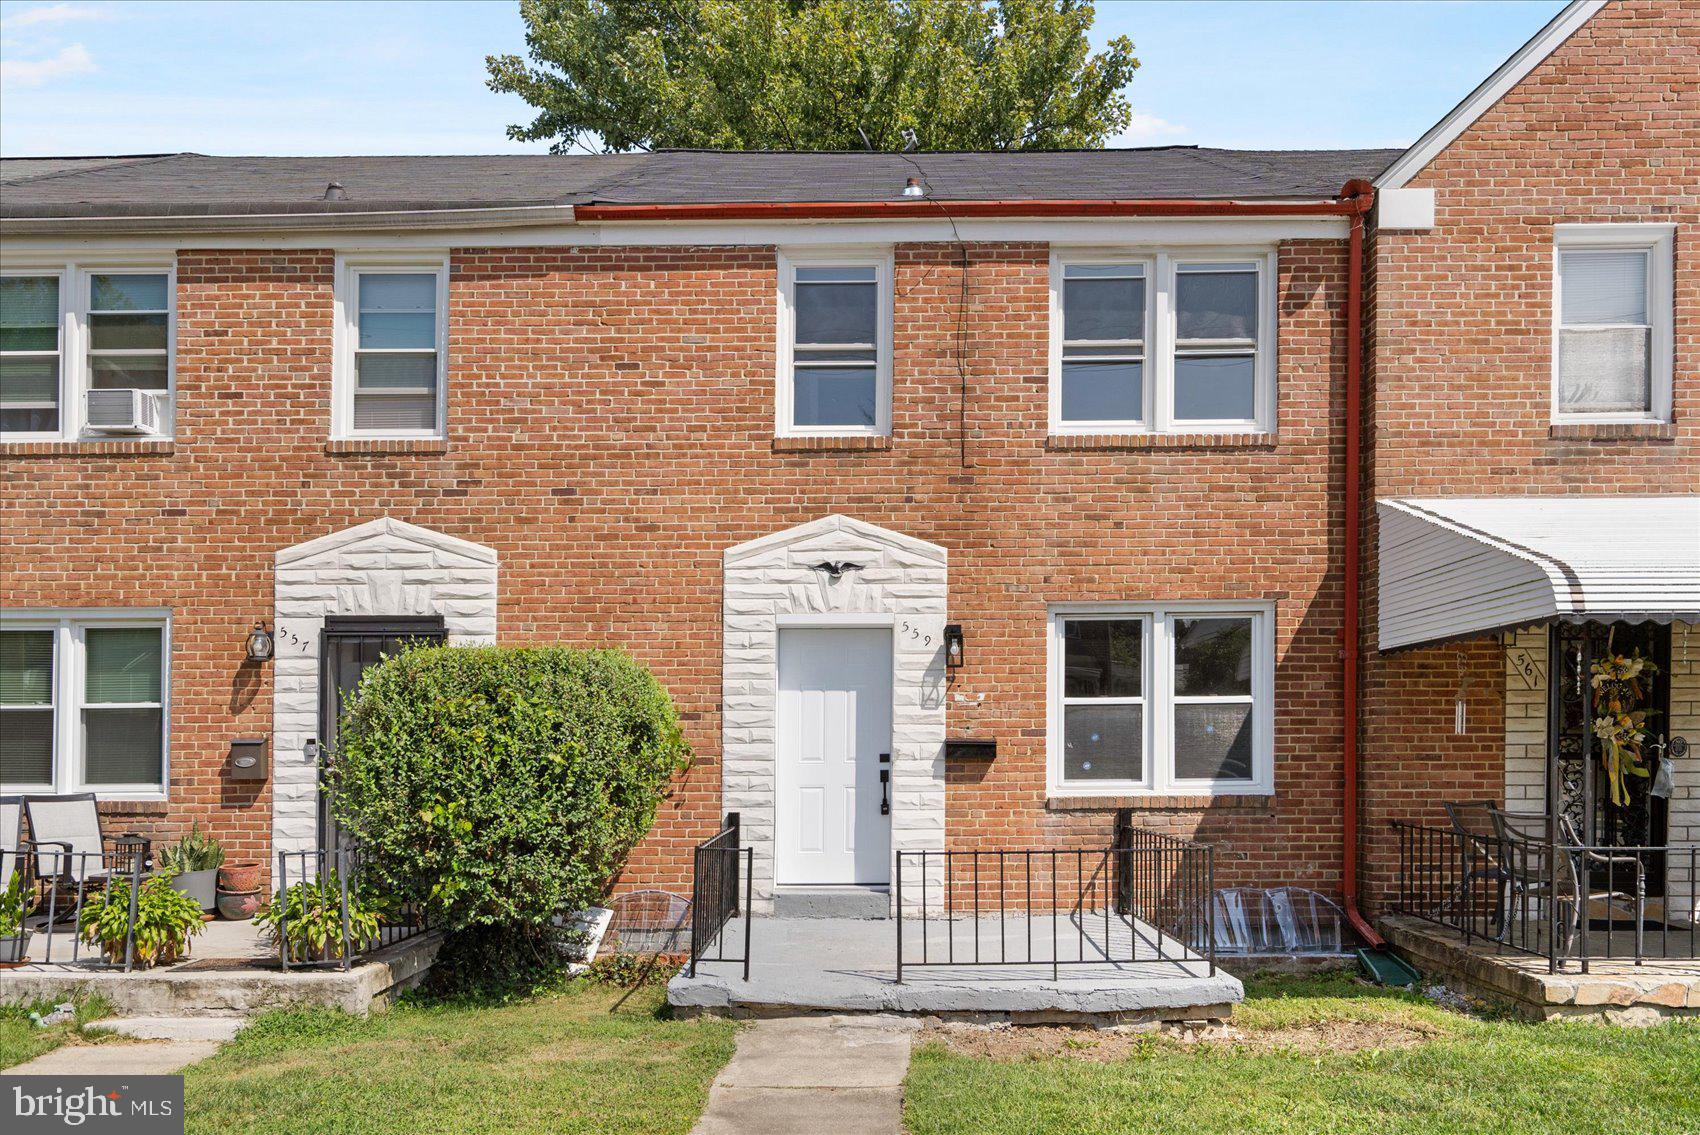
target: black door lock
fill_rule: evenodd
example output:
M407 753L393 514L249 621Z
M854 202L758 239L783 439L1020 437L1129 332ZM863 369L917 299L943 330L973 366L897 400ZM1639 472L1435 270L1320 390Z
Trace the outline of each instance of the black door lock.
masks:
M881 796L880 815L890 815L889 791L890 769L886 767L880 767L879 774L881 789ZM881 753L879 757L880 764L887 767L890 763L891 757L889 753Z

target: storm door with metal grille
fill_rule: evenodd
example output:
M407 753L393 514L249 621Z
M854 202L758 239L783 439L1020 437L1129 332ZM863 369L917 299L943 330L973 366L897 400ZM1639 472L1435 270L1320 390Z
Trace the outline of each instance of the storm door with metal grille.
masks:
M320 694L320 784L332 783L327 775L337 752L337 729L345 702L357 688L366 669L412 642L441 643L447 639L444 622L441 616L410 617L394 616L327 617L321 639ZM338 847L343 839L330 814L330 793L323 790L318 799L318 831L320 848Z

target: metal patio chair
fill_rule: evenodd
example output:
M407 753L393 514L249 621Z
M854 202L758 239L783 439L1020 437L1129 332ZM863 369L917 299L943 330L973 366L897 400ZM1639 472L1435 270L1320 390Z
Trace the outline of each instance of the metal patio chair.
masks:
M151 841L133 832L111 837L105 836L94 793L22 797L31 837L23 845L33 852L36 879L47 887L46 901L51 917L59 918L61 894L80 896L88 890L102 888L111 876L131 871L138 858L144 871L151 865ZM64 917L75 915L77 902L66 903Z
M1571 874L1578 898L1575 922L1579 930L1582 918L1590 918L1593 902L1604 901L1606 908L1606 934L1612 934L1614 903L1620 900L1631 905L1634 915L1635 957L1643 957L1645 942L1646 866L1638 855L1609 855L1597 849L1586 847L1570 816L1560 815L1560 837L1570 852ZM1614 889L1622 867L1631 868L1634 890L1629 892ZM1593 867L1605 867L1607 886L1602 890L1592 889Z
M1463 870L1459 884L1442 908L1467 913L1474 886L1478 881L1490 884L1495 892L1489 934L1497 940L1502 940L1509 926L1506 898L1511 876L1504 863L1505 855L1495 815L1499 810L1491 801L1468 802L1444 802L1443 807L1454 830L1470 853L1469 866Z

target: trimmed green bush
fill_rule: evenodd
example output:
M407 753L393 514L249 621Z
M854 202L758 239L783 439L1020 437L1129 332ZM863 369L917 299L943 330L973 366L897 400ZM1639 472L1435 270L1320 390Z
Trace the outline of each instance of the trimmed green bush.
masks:
M425 899L434 917L453 930L484 926L545 927L556 914L589 906L602 895L632 846L648 829L672 778L691 758L670 699L650 672L621 651L544 648L419 646L368 669L340 727L332 811L363 847L369 883Z

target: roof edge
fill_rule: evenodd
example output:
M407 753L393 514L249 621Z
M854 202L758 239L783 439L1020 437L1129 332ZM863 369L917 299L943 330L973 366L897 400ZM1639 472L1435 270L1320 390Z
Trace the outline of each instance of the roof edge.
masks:
M1379 189L1401 189L1606 5L1607 0L1573 0L1569 4L1378 176L1373 183Z

